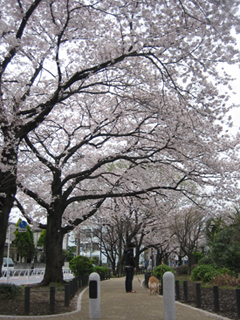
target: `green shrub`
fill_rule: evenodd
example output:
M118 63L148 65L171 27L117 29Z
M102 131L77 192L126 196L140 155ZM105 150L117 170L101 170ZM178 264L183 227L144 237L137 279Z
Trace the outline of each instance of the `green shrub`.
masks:
M74 275L75 276L77 277L83 275L88 275L92 273L93 271L93 266L91 260L87 257L79 255L80 256L77 256L69 262L69 265L70 269Z
M202 258L198 261L198 265L204 265L202 264L207 265L214 265L214 262L212 258L207 256Z
M204 283L210 282L215 278L220 275L227 276L226 279L228 279L234 275L234 272L230 270L227 268L218 268L218 269L213 265L201 265L192 270L191 279L194 281L201 281ZM223 278L221 277L220 277L221 279Z
M93 265L98 266L99 264L99 257L95 256L92 256L91 259Z
M210 282L211 281L213 277L217 275L217 271L215 267L212 265L200 265L193 269L191 273L191 279L194 281L201 281L204 283Z
M9 284L3 283L1 284L0 285L0 294L1 300L8 299L12 299L16 297L17 295L21 293L21 287L17 286L13 284Z
M235 275L234 271L231 270L225 267L221 268L218 268L217 271L218 274L225 275L233 276Z
M95 266L93 269L93 273L94 272L98 273L101 277L104 276L106 278L108 275L108 268L106 267Z
M173 272L171 273L175 274L175 272L173 268L168 266L164 264L157 266L153 271L153 276L154 276L161 280L163 276L164 273L168 271Z
M188 265L182 265L175 268L176 275L180 276L181 275L188 275Z

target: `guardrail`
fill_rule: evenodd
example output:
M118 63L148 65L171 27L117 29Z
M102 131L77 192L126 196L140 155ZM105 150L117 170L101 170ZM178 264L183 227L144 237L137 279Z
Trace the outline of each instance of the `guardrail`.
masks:
M13 279L16 278L22 277L37 276L44 276L45 272L45 268L36 268L32 269L16 269L12 271L9 270L9 278ZM63 274L72 274L71 270L68 268L62 268ZM2 278L7 278L7 271L5 270L3 271L2 272Z

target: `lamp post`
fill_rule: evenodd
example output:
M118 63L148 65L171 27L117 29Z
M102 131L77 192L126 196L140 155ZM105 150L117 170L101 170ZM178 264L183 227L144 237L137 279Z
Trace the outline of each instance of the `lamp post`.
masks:
M102 266L102 250L103 236L103 232L102 230L103 226L110 226L110 224L108 223L99 223L100 227L100 251L99 262L99 266Z
M101 268L102 264L102 226L101 224L100 231L100 254L99 265Z

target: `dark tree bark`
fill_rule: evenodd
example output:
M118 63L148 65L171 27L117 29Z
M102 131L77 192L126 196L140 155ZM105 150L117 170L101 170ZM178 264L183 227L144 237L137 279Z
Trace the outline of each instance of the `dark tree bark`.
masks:
M60 224L62 219L61 214L57 213L60 211L51 212L48 216L46 232L46 268L44 278L41 284L44 285L49 285L50 282L63 283L63 277L62 268L63 264L62 247L63 238L64 234Z
M11 140L10 138L12 131L9 135L8 127L4 131L5 135L4 137L5 147L2 152L1 156L2 160L2 168L6 168L6 170L2 169L0 171L0 231L1 229L0 236L0 276L1 274L1 268L3 259L4 251L4 247L8 225L8 221L10 212L14 201L17 188L16 185L16 179L17 147Z

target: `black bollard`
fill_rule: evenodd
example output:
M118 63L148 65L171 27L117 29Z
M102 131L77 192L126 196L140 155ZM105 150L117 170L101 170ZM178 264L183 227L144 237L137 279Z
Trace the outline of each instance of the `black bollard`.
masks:
M214 303L214 312L219 312L220 308L219 307L219 293L218 286L213 286Z
M70 299L70 286L71 285L67 284L65 286L65 306L68 307L69 307Z
M237 309L237 317L240 318L240 288L237 288L236 291L236 295Z
M188 282L187 281L183 281L183 285L184 295L184 302L188 302Z
M196 283L196 304L197 308L201 308L202 301L201 294L201 283Z
M50 287L50 312L53 314L55 311L55 287Z
M175 281L176 295L176 300L180 300L180 293L179 280L177 280Z
M161 279L161 284L160 291L159 291L161 296L162 294L163 296L163 276Z
M30 312L30 287L25 287L25 292L24 307L24 312L25 314L29 314Z
M77 278L73 278L73 288L74 296L77 292Z
M82 286L84 287L88 285L88 281L89 277L88 275L83 275L82 278Z
M73 284L72 279L70 282L69 280L70 292L70 298L71 300L74 296L73 289Z
M148 271L145 275L145 285L148 289L148 281L151 276L151 273L149 272Z

